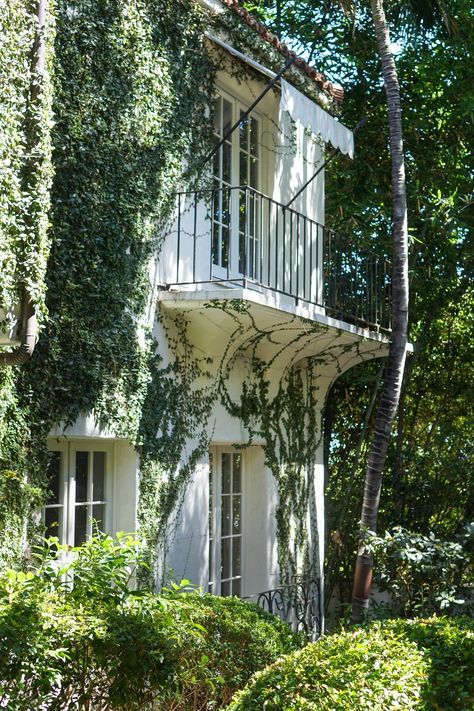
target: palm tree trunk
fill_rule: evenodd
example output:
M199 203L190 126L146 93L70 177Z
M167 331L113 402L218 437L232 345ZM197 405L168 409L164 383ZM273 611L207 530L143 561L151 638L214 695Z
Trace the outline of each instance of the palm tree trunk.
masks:
M367 465L362 509L360 542L354 577L351 621L357 623L363 620L368 607L372 578L373 559L371 555L365 552L364 541L367 530L376 531L382 476L392 425L399 402L406 356L408 313L408 251L405 177L399 84L394 60L390 50L390 38L382 0L371 0L371 5L387 98L392 173L393 262L392 285L393 300L392 307L392 336L379 407L376 416L375 429Z

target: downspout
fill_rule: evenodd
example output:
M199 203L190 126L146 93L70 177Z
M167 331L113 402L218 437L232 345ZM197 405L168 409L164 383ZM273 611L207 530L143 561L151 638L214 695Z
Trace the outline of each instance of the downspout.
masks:
M9 366L20 365L26 362L31 356L35 347L37 338L37 319L34 305L29 296L25 293L22 306L23 320L21 343L14 351L6 353L0 353L0 366Z
M22 302L22 322L21 343L14 351L6 353L0 353L0 366L10 366L23 364L30 358L36 345L38 328L35 307L30 295L24 290ZM30 106L34 106L40 100L42 88L42 78L45 70L46 56L46 41L45 36L46 14L46 6L47 0L38 0L36 8L37 25L32 52L31 81L30 88ZM30 157L34 152L34 137L33 143L30 147Z

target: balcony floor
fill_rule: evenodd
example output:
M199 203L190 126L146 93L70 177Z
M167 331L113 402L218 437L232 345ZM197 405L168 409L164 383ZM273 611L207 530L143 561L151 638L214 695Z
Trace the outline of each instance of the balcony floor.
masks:
M341 365L344 369L364 360L387 355L390 342L387 334L361 327L327 315L324 308L280 294L262 287L253 288L238 286L232 288L216 287L190 290L176 287L172 290L160 290L158 300L165 313L184 312L189 325L189 333L195 346L213 357L222 352L223 335L227 335L240 348L252 347L256 356L265 360L278 359L284 354L284 361L295 361L303 358L328 354L338 360L345 361Z

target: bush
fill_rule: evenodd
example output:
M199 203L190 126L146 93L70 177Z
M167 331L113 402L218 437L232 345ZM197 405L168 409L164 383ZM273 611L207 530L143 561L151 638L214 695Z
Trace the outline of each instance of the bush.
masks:
M233 693L247 682L253 672L297 647L298 639L292 635L284 624L255 607L240 600L186 592L180 587L160 595L130 589L128 585L134 567L140 560L140 546L132 537L123 535L116 540L100 534L72 553L74 560L61 566L64 549L51 547L41 554L38 568L29 572L8 571L0 580L0 707L15 711L42 709L66 711L70 709L160 709L219 708L230 699Z
M433 711L448 710L471 711L474 707L474 620L466 618L433 618L429 620L391 620L334 634L278 661L256 675L244 690L237 693L234 700L228 707L228 711L288 711L361 710L379 711L424 709Z
M456 612L462 609L468 614L473 608L474 574L474 524L470 523L453 541L445 541L437 538L432 534L425 536L411 532L401 527L396 527L381 536L372 535L368 540L367 548L373 553L375 560L375 580L380 592L389 592L391 613L397 617L425 617L434 614L446 614Z

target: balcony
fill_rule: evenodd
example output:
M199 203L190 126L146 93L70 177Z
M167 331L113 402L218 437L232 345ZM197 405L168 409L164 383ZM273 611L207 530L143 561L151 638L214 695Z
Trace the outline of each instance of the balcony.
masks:
M376 331L390 331L391 295L390 266L387 260L359 249L348 239L248 186L241 186L177 193L173 223L167 230L163 281L168 289L207 289L211 286L242 287L277 293L297 303L303 302L319 308L328 316Z

